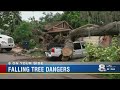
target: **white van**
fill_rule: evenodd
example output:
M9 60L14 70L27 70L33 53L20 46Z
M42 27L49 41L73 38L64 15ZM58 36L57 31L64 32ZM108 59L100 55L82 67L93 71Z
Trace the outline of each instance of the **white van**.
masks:
M11 37L6 35L1 35L0 33L0 46L1 52L4 48L6 51L11 51L14 46L15 46L14 41L15 40Z

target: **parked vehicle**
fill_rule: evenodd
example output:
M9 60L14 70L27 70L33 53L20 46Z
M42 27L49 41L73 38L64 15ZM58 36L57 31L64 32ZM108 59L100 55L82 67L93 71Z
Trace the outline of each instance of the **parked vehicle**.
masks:
M1 52L4 48L6 51L11 51L14 46L15 46L14 41L15 40L11 37L6 35L0 35L0 46Z
M81 42L79 41L75 41L74 43L73 41L74 47L73 54L71 58L71 59L74 58L78 58L85 57L86 53L84 44L86 43L82 41ZM61 46L55 46L51 47L48 51L45 52L46 57L50 59L54 57L61 58L62 54L61 52L63 47L63 45Z

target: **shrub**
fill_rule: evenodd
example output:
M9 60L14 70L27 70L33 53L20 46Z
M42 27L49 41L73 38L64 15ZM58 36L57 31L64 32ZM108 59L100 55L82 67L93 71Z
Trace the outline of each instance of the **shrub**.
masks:
M119 37L114 37L112 41L112 43L109 47L103 48L99 46L96 46L90 43L88 43L86 44L87 58L85 58L81 61L86 61L101 62L119 62L120 60L120 48L119 44L120 42L117 38ZM116 74L105 74L107 75L103 74L105 75L101 75L104 76L109 79L120 79L120 75Z
M86 45L87 57L88 61L95 61L99 62L103 61L108 62L115 62L120 61L120 45L119 47L117 37L114 37L112 41L112 45L108 46L110 47L103 48L99 46L96 46L90 43L87 43Z
M13 33L13 37L15 41L15 43L21 43L25 40L30 40L32 35L32 28L30 24L28 23L30 22L27 22L23 21L20 25L16 27L16 29Z
M30 48L34 48L36 45L36 43L34 39L30 39L29 46Z

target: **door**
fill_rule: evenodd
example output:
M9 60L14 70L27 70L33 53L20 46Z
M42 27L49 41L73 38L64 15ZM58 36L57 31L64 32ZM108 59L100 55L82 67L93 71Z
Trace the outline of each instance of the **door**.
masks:
M82 48L80 43L74 43L74 47L73 54L72 58L78 58L82 57Z

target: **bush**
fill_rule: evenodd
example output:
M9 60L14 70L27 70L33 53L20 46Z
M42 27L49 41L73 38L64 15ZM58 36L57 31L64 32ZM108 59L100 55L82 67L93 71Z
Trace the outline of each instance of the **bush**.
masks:
M29 45L30 49L35 47L36 45L36 43L34 39L31 39L29 43Z
M119 75L117 74L102 74L104 75L100 75L108 79L120 79L120 73Z
M30 22L27 22L23 21L23 23L22 21L20 25L16 27L16 29L13 33L13 37L15 41L15 43L21 43L25 40L30 40L32 35L32 28L30 24L28 23Z
M119 62L120 60L120 51L119 40L117 38L119 37L114 37L112 41L112 45L108 46L110 47L103 48L99 46L96 46L90 43L88 43L86 44L87 58L85 58L81 61L86 61L90 62L88 61L99 62ZM120 75L116 74L105 74L107 75L103 74L105 75L101 75L109 79L120 79Z
M116 37L114 37L112 43L112 45L108 47L104 48L100 47L101 46L96 46L90 43L88 43L86 44L87 58L85 58L89 60L87 61L95 61L99 62L103 61L108 62L115 62L120 61L120 46L118 45L118 41Z

